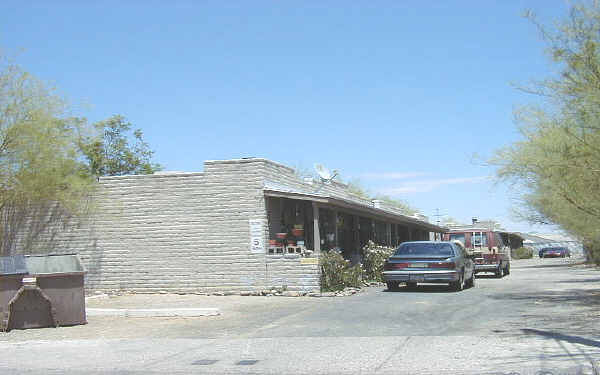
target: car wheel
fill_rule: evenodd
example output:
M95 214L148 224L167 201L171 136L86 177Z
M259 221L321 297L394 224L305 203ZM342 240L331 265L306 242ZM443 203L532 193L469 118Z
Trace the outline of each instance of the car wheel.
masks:
M410 289L416 288L417 284L416 282L407 282L406 284L407 288L411 288Z
M465 284L464 275L464 270L459 276L459 280L455 282L453 282L449 284L451 288L455 291L462 291L464 288Z
M500 278L502 277L502 270L499 265L498 267L495 271L495 277Z
M467 280L465 284L467 288L473 288L475 285L475 274L473 271L471 278Z
M388 291L397 291L399 286L399 284L398 282L388 281L386 283Z

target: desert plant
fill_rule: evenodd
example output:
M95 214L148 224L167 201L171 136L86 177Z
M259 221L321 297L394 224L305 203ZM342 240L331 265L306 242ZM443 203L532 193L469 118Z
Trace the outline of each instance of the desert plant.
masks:
M351 266L349 261L345 260L341 254L334 249L322 252L319 260L321 269L321 289L324 291L335 291L344 289L346 287L360 287L362 271L359 265Z
M363 261L362 260L363 279L370 281L383 281L383 269L385 261L393 254L394 250L395 249L375 244L373 241L369 241L362 249Z
M519 247L521 248L516 249L514 254L514 258L517 259L528 259L532 258L533 254L533 251L529 248L523 247Z

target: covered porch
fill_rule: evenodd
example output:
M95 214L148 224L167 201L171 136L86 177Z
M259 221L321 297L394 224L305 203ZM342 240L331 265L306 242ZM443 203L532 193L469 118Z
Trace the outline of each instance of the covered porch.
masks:
M353 263L361 263L362 249L370 240L382 246L395 247L404 241L430 240L438 233L443 233L446 229L412 217L400 214L375 206L374 202L366 201L369 205L331 197L270 190L265 190L265 197L268 221L268 234L269 242L267 255L296 254L305 257L317 257L320 252L334 249L340 252L345 258Z

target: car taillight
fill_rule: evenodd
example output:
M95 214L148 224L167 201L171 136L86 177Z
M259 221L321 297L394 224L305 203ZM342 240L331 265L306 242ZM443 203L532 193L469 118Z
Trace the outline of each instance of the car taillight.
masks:
M389 271L399 269L408 268L408 263L385 263L384 267L384 271L385 270Z
M456 264L453 262L439 262L435 263L429 263L429 268L437 268L452 269L456 268Z

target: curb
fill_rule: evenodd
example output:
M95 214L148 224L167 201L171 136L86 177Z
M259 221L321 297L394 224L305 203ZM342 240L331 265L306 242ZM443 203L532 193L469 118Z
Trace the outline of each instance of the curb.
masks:
M86 316L106 316L129 317L188 317L211 316L221 315L219 308L175 308L153 309L118 309L96 308L86 308Z

